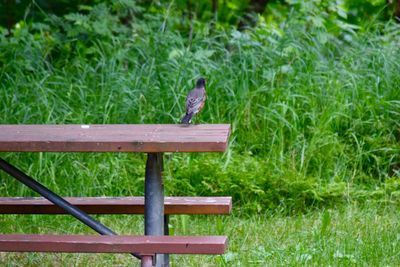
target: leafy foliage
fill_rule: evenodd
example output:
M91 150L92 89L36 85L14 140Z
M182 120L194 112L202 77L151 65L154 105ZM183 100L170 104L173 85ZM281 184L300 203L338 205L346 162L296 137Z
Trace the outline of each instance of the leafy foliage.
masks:
M2 123L177 123L184 111L184 97L199 75L208 79L208 105L198 122L231 123L233 129L230 150L221 160L221 155L168 155L166 175L168 192L172 195L232 195L236 203L250 212L279 208L289 212L303 211L309 207L333 206L341 202L375 200L398 201L399 189L399 110L400 106L398 90L400 66L398 62L400 27L394 22L367 27L359 23L355 26L350 18L351 7L346 1L291 1L260 18L256 27L242 32L224 23L217 25L197 17L191 23L181 22L178 15L185 1L167 5L156 3L149 5L128 1L97 3L93 5L81 5L79 11L58 16L49 14L40 22L20 21L10 30L0 29L0 119ZM143 169L131 170L122 163L143 165L143 156L119 155L116 159L109 155L84 156L80 155L8 155L9 159L22 161L33 176L44 177L46 183L72 195L133 195L142 193ZM29 194L16 186L3 183L0 190L4 195ZM74 187L64 186L69 183L58 179L71 173L77 176ZM64 171L43 162L46 156L62 165ZM135 177L136 188L120 186L130 184ZM82 192L82 188L94 180L94 185ZM193 27L192 41L186 27ZM230 8L238 10L242 9L233 2ZM197 3L192 9L201 8Z

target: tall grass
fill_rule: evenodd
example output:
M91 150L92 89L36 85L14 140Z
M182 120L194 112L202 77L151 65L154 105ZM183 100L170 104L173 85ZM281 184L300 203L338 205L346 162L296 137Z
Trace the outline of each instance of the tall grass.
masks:
M252 31L244 32L219 30L210 35L207 31L197 31L190 48L186 38L175 31L158 28L164 18L151 18L146 26L138 26L129 33L110 38L72 39L60 39L61 29L50 23L50 30L23 25L1 43L0 94L0 123L178 123L184 111L184 101L187 91L193 87L196 78L203 75L207 80L208 100L204 111L196 121L202 123L230 123L233 129L230 141L230 150L224 155L201 155L179 154L167 155L166 168L167 192L178 195L233 195L236 203L258 211L268 208L282 207L291 210L303 210L308 206L331 205L344 201L363 200L372 197L385 200L397 200L400 182L399 112L400 108L398 85L400 81L399 46L399 26L390 24L381 27L381 32L363 33L351 36L352 40L333 37L327 42L318 38L319 30L288 22L278 34L262 24ZM69 195L141 194L143 179L143 156L128 154L9 154L1 154L26 170L33 176ZM0 189L3 195L30 194L1 172L2 182Z

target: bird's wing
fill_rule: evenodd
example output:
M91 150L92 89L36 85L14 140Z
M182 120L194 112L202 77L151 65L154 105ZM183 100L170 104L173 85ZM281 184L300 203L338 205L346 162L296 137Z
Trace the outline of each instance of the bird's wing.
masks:
M186 110L188 114L191 113L195 113L199 112L200 109L204 103L205 98L205 94L203 92L199 93L197 91L193 90L188 95L186 101Z

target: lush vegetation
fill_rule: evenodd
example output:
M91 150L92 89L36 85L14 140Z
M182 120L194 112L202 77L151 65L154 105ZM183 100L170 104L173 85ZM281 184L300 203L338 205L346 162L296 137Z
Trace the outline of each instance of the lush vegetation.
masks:
M70 13L62 17L52 15L39 22L18 22L9 34L3 29L0 58L1 66L1 123L177 123L184 112L184 97L200 74L208 79L208 100L207 107L199 121L213 123L231 123L233 129L230 151L225 155L168 155L166 177L167 189L171 194L216 195L233 195L236 204L257 210L280 207L288 211L302 209L310 206L331 205L339 202L371 198L397 201L399 193L399 112L400 106L398 89L400 68L398 57L399 28L397 24L374 22L373 26L355 31L355 24L336 32L317 24L304 21L303 12L294 12L278 28L261 17L257 26L246 31L239 31L231 28L211 29L204 24L196 25L194 39L190 44L187 36L176 30L176 17L166 14L142 13L140 18L132 19L132 25L120 24L118 8L100 4L91 7L84 5L82 13ZM94 177L101 183L109 177L116 177L120 180L141 181L144 170L131 168L138 155L118 155L118 160L109 161L116 155L58 155L40 154L24 155L6 154L10 158L20 157L35 177L54 177L48 182L79 195L82 186ZM75 189L62 186L56 177L65 177L66 173L79 184ZM117 186L93 189L90 194L119 194ZM18 187L2 184L4 194L15 194ZM142 187L133 188L123 187L127 194L140 194ZM129 9L133 14L142 10L134 5ZM58 168L53 162L60 162L64 168Z
M223 154L165 154L165 184L168 195L232 195L234 200L237 218L222 221L236 234L239 225L253 224L255 236L267 226L274 233L254 251L251 243L242 248L239 242L248 234L242 233L234 239L231 253L206 264L230 264L225 261L242 257L242 265L261 259L276 265L307 261L324 265L333 261L348 261L350 266L374 250L374 258L368 258L365 263L398 262L398 237L384 232L379 237L380 221L374 217L381 208L357 208L358 203L376 205L398 204L400 196L400 26L392 16L398 7L377 1L271 1L257 17L239 27L250 5L236 1L226 6L220 0L204 4L181 1L169 3L144 3L126 0L111 3L98 1L84 5L74 2L64 3L64 12L53 11L41 1L32 2L21 19L0 28L0 123L178 123L184 112L184 98L199 76L207 78L208 101L198 123L230 123L233 129L228 153ZM144 155L114 154L0 153L6 158L62 195L143 195ZM4 174L0 173L0 196L35 195ZM390 207L385 206L381 219L396 233L399 227ZM361 244L366 235L369 243L382 243L381 251L366 247L355 254L344 252ZM335 235L328 234L328 226L318 226L319 219L337 223L338 231ZM11 216L3 216L4 231L15 231ZM294 231L277 238L275 229L287 225ZM203 225L202 231L208 232L206 221L218 224L212 219L189 217ZM318 260L314 257L325 245L331 248ZM278 213L277 217L256 217L260 213ZM336 250L335 242L344 241L345 250ZM312 239L315 243L300 244L301 238ZM349 224L348 216L359 222L359 226ZM385 252L392 251L395 258L384 258ZM44 216L26 218L36 222ZM129 224L131 219L126 219L118 228ZM244 249L251 254L237 256ZM218 8L213 10L211 3L218 2ZM338 210L320 211L335 206ZM286 219L283 214L295 214ZM362 239L351 240L354 235Z

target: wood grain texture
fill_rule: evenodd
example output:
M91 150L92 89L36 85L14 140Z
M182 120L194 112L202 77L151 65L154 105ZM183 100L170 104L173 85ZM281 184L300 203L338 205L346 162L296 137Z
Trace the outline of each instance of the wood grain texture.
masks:
M230 125L226 124L214 124L192 125L188 126L173 124L116 124L112 125L0 125L0 152L224 152L227 148L230 131Z
M64 199L89 214L144 214L144 197L68 197ZM231 197L165 197L164 203L165 205L164 210L167 215L175 214L230 214L232 207L232 201ZM0 214L65 214L65 211L44 198L40 197L0 197Z
M148 255L157 253L180 254L223 254L227 246L227 236L121 236L69 235L46 235L24 234L4 234L0 236L0 251L5 252L56 252L79 253L135 253Z

